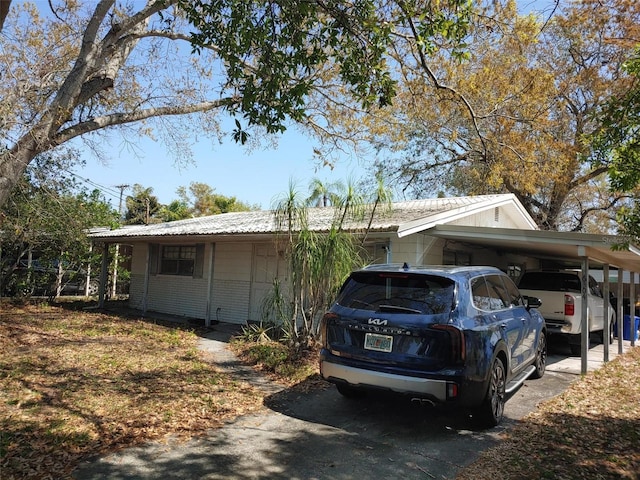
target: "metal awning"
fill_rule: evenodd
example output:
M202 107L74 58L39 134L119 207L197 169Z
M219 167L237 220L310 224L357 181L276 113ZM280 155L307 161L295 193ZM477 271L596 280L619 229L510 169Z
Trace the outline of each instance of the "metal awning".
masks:
M564 232L447 225L438 225L425 231L425 234L444 239L453 240L494 250L537 257L543 259L552 259L564 268L580 268L584 279L590 268L598 264L603 267L604 273L608 278L610 266L623 270L636 273L640 272L640 248L634 245L613 250L614 246L620 244L623 239L617 236ZM584 375L587 371L587 359L589 342L587 313L587 303L583 301L581 316L582 331L581 350L581 370ZM620 354L622 349L622 322L618 322L618 343ZM604 354L604 362L608 361L609 353L609 344L605 341ZM622 316L622 302L618 302L617 318ZM605 282L605 296L608 297L609 282ZM618 292L622 294L622 283L618 281ZM583 282L583 295L586 295L586 282ZM635 336L631 336L631 345L635 346ZM608 321L605 319L605 327L608 331ZM630 286L633 293L633 280Z
M512 229L470 226L438 225L422 233L431 236L473 244L513 253L531 255L541 258L555 259L566 267L579 267L583 258L587 257L592 264L606 265L634 272L640 272L640 247L633 245L620 250L612 250L613 246L618 244L623 240L619 236L570 232Z

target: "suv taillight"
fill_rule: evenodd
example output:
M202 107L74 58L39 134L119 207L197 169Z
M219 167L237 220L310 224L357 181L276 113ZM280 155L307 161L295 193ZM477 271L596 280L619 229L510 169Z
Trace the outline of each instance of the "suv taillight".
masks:
M433 328L436 329L445 331L449 334L451 347L452 359L455 361L465 361L466 352L465 341L463 331L456 327L451 325L439 325L433 325Z
M567 316L573 316L575 313L575 300L573 296L565 294L564 299L564 314Z
M327 324L333 320L337 319L337 315L333 313L326 313L323 317L320 326L320 341L322 346L328 347L327 342Z

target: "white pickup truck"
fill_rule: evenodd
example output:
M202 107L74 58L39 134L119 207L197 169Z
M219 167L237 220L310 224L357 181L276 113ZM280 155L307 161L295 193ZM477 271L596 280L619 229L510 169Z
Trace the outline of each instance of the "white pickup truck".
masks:
M540 298L542 305L538 309L546 321L548 334L561 334L568 337L572 354L579 355L581 350L580 346L582 301L581 286L581 273L576 271L528 271L522 274L518 282L518 286L522 295ZM615 319L615 312L609 304L609 335L604 335L604 310L605 300L598 284L593 277L589 276L588 295L588 323L590 332L598 332L602 342L606 339L611 343L613 339L613 327Z

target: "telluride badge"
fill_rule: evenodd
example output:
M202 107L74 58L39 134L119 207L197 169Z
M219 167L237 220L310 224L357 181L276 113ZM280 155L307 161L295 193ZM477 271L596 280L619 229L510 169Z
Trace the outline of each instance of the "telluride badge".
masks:
M388 321L388 320L385 319L385 320L375 318L371 318L367 320L369 325L383 326L387 325Z

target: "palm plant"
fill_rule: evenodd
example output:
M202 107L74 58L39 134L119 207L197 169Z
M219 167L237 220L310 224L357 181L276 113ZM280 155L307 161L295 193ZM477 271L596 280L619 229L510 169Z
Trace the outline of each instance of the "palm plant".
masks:
M291 334L287 337L299 348L303 348L315 339L320 316L330 305L342 283L351 270L362 265L365 258L365 252L358 236L345 227L350 220L364 220L367 210L365 197L358 192L353 183L349 183L342 196L333 195L331 208L335 209L333 219L327 231L320 232L309 229L307 205L310 203L301 201L292 182L287 194L276 205L274 212L278 228L284 237L278 238L278 251L284 252L289 263L290 277L291 307L283 329ZM387 194L383 195L379 189L374 202L374 210L370 215L375 215L375 207L384 199L389 198ZM313 191L324 191L316 184Z

